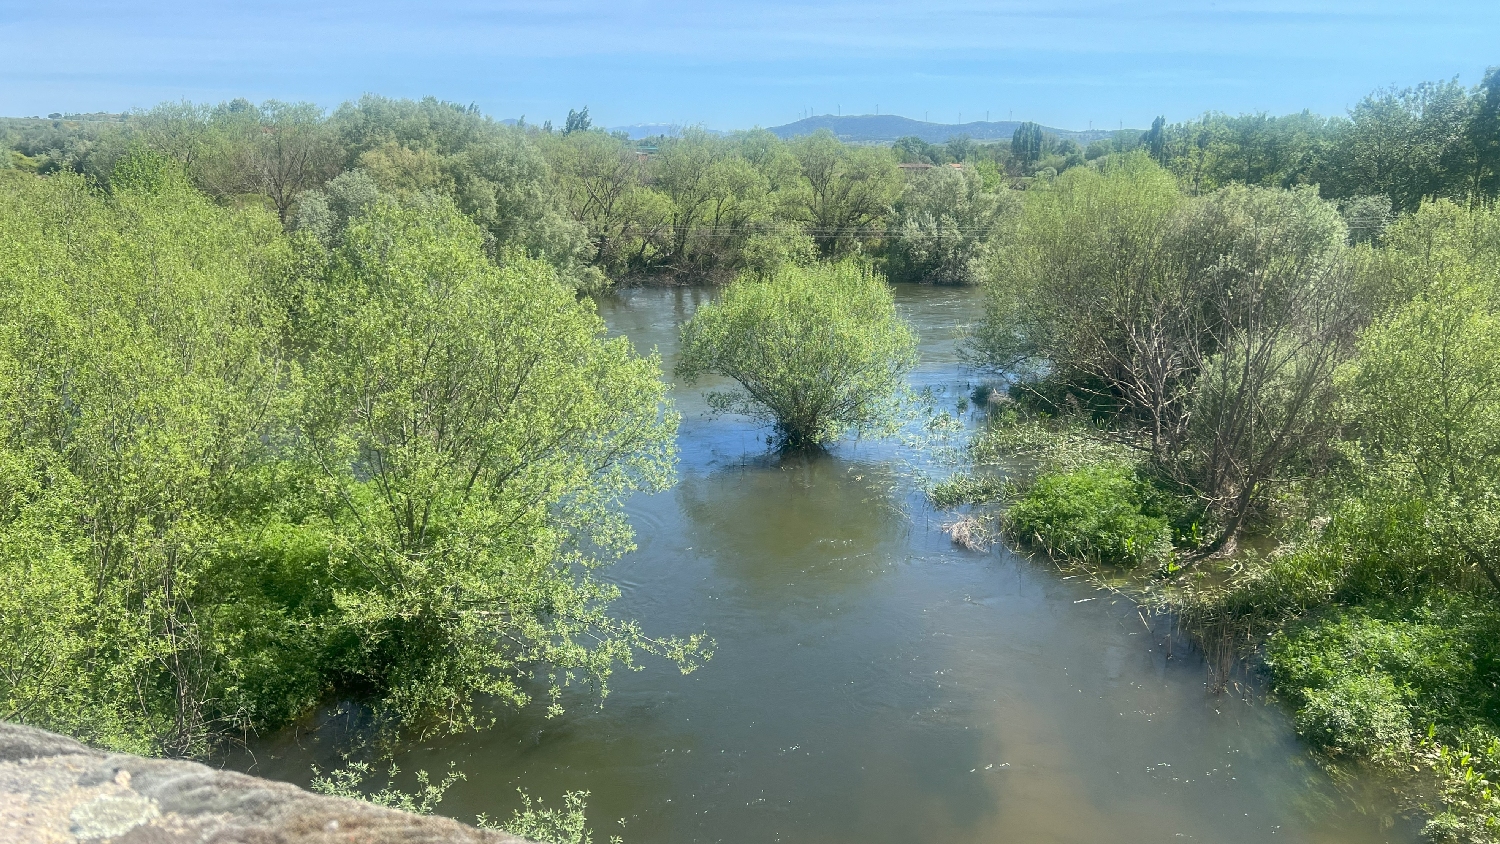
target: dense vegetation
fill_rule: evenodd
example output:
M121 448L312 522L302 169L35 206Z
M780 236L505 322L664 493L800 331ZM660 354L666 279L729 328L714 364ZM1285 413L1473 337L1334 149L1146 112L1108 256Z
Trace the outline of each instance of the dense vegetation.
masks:
M941 174L942 186L925 190L926 173L904 174L891 148L844 145L826 133L785 143L764 130L720 136L700 131L638 143L590 128L586 111L573 113L564 129L498 123L469 108L428 98L419 102L368 96L326 114L312 105L238 100L210 107L176 103L117 117L98 115L0 122L0 167L45 174L72 170L108 188L117 163L128 150L140 146L177 161L195 187L224 205L271 209L289 230L318 229L339 213L339 179L401 198L444 197L479 226L492 259L518 254L550 263L572 286L589 289L613 280L728 281L744 270L767 273L784 265L863 252L883 254L884 243L917 239L902 259L906 274L939 263L950 281L971 281L968 265L1006 187L992 174L987 180L971 169ZM962 244L933 243L935 233L956 228L968 233Z
M1014 458L1036 441L1101 438L1083 461L1049 462L1048 448L1032 449L1043 471L1016 490L1004 523L1015 535L1082 563L1151 564L1142 583L1207 636L1263 642L1274 687L1294 706L1300 731L1331 756L1437 772L1443 797L1429 831L1452 840L1493 840L1500 825L1494 786L1500 779L1500 697L1496 697L1500 532L1500 428L1500 216L1481 179L1461 201L1431 196L1373 238L1352 238L1338 207L1308 187L1268 187L1231 183L1206 193L1157 164L1144 149L1099 169L1075 168L1044 189L1031 189L988 274L986 316L970 338L973 355L1009 378L1011 400L977 448ZM1273 540L1270 553L1230 553L1247 534Z
M693 667L704 642L652 636L607 612L616 590L593 572L631 543L620 500L671 483L675 426L657 361L608 338L585 292L626 280L728 282L686 327L679 376L724 375L743 388L713 403L765 419L782 446L818 446L850 431L886 429L915 348L884 280L985 284L986 307L969 339L972 356L1006 380L974 455L1034 467L1022 481L976 472L934 491L945 505L1009 498L1003 524L1016 537L1088 565L1122 564L1201 633L1258 645L1303 734L1328 755L1438 775L1432 834L1460 841L1500 836L1500 611L1500 71L1470 90L1451 82L1374 93L1343 118L1211 115L1079 146L1027 124L1007 143L845 145L826 133L784 142L763 131L633 141L592 129L584 109L561 128L501 124L453 103L364 98L333 111L286 103L173 104L138 113L3 122L0 170L0 714L125 749L198 756L228 735L276 727L336 695L362 700L394 728L457 731L483 722L481 700L519 705L580 678L598 684L645 652Z
M1380 90L1361 100L1345 117L1326 119L1307 113L1285 116L1208 114L1196 121L1168 125L1161 121L1142 139L1150 154L1195 191L1210 191L1234 182L1275 188L1318 184L1323 196L1340 202L1363 230L1377 229L1390 213L1414 212L1424 200L1435 198L1465 199L1477 195L1495 196L1500 178L1500 72L1492 68L1476 88L1466 88L1455 80Z
M138 146L179 161L194 186L223 205L268 207L288 229L319 226L330 214L327 185L342 174L358 173L378 190L396 197L443 196L479 226L492 259L515 253L547 261L574 287L591 288L619 280L729 281L745 270L766 274L782 266L859 252L872 257L892 279L947 283L976 283L1014 201L1013 190L1046 183L1069 169L1098 166L1140 149L1172 173L1191 195L1207 194L1231 184L1276 188L1310 186L1337 205L1356 239L1371 239L1397 213L1412 213L1425 198L1492 196L1500 189L1499 78L1493 72L1472 90L1451 81L1376 92L1341 117L1209 114L1187 123L1158 122L1148 131L1123 130L1085 147L1024 123L1010 142L981 143L960 137L938 145L907 137L890 146L843 144L826 132L786 142L762 130L720 135L699 131L638 141L592 128L586 109L571 112L563 127L499 123L457 103L364 97L326 114L314 105L236 100L212 106L177 103L123 115L55 115L48 119L0 119L0 167L44 174L72 170L107 188L120 158Z
M484 231L441 197L409 201L378 193L320 240L302 232L287 238L276 215L260 208L224 209L195 190L175 162L139 148L117 161L105 194L74 174L8 177L0 185L0 699L0 716L48 726L110 747L177 754L202 754L222 735L277 726L335 693L370 700L393 726L458 730L477 724L480 694L517 705L581 676L598 683L642 651L662 653L690 667L696 641L650 639L636 624L606 614L615 590L589 573L631 540L615 503L634 490L662 488L672 478L674 415L664 411L659 362L637 356L624 339L604 341L600 319L547 264L513 251L501 267L486 256Z

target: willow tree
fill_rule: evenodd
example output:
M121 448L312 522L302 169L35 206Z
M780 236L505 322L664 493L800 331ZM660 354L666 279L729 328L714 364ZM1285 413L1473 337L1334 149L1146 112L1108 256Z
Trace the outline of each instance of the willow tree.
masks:
M945 167L913 175L906 187L890 229L888 270L896 280L938 284L972 284L982 279L984 261L1005 219L1020 204L1011 191L1002 187L996 192L986 191L979 173Z
M0 719L25 721L133 752L200 755L226 733L273 729L335 694L364 699L399 724L452 729L475 723L470 706L484 692L518 704L536 687L558 690L575 673L603 684L612 668L650 650L691 665L698 642L654 639L607 612L615 590L591 572L631 542L618 502L638 489L660 489L672 476L674 417L664 405L659 363L604 335L602 321L546 264L517 255L501 269L488 259L481 230L443 200L404 206L380 195L338 204L337 236L285 235L275 214L258 208L225 210L191 187L179 166L139 148L116 166L107 195L76 176L0 178Z
M882 147L863 147L844 144L825 129L788 144L799 164L802 178L791 193L789 204L795 217L801 220L823 257L840 257L853 251L861 242L874 238L902 189L902 180L896 157L890 149Z
M255 696L245 692L250 663L236 642L246 637L276 639L259 656L281 665L281 679L301 677L303 660L285 658L298 633L255 613L253 598L235 606L203 600L222 583L221 565L241 537L240 527L259 521L259 478L274 445L285 442L282 413L287 361L279 346L279 310L268 294L267 277L286 270L287 255L276 217L258 210L236 212L218 208L159 157L137 151L117 166L109 197L73 175L7 180L0 189L0 719L22 720L134 752L197 753L214 731L253 726ZM225 611L254 624L238 627Z
M589 299L580 301L549 265L512 254L501 269L486 258L481 230L443 202L410 207L385 199L350 223L321 280L321 300L305 325L307 399L301 427L337 525L333 556L341 625L354 643L343 667L375 689L402 720L451 729L471 725L474 695L489 694L520 705L529 698L524 680L543 666L554 696L575 672L602 684L616 663L630 663L639 650L666 654L689 666L698 642L648 638L634 622L615 620L605 611L618 590L590 573L630 544L631 532L617 503L636 490L662 490L673 478L675 415L665 408L658 358L637 356L626 338L609 339Z
M917 363L916 336L896 312L892 291L881 276L853 262L786 268L762 281L746 276L731 284L718 302L703 306L683 328L683 348L675 372L689 382L708 372L726 376L740 383L742 390L709 395L716 410L737 412L771 422L782 445L791 448L820 447L852 431L863 432L886 428L894 422L904 376Z
M1233 185L1202 198L1183 195L1171 175L1138 151L1100 171L1078 168L1065 173L1052 188L1027 192L1024 211L992 260L985 320L973 334L971 350L1061 409L1083 410L1108 423L1114 436L1141 449L1159 469L1198 492L1224 527L1211 546L1231 541L1247 516L1263 501L1271 481L1284 479L1305 452L1326 438L1334 370L1352 353L1352 337L1367 313L1357 297L1355 268L1345 246L1347 230L1336 210L1309 188L1283 191Z

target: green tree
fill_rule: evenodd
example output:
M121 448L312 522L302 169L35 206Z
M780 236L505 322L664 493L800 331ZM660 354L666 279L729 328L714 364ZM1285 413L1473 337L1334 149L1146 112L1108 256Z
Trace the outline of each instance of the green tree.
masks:
M670 234L660 257L675 272L712 278L716 271L736 271L740 249L769 214L767 177L739 152L736 141L717 138L693 128L678 138L664 139L651 170L652 187L671 200Z
M965 162L975 155L978 146L974 140L966 135L959 135L949 138L945 145L947 155L955 162Z
M1312 187L1287 192L1233 185L1206 197L1186 222L1173 250L1184 257L1195 294L1191 302L1203 319L1187 346L1190 373L1196 376L1185 435L1168 465L1175 478L1197 490L1221 521L1222 531L1210 547L1233 541L1245 519L1254 514L1274 486L1305 470L1309 458L1333 439L1334 428L1327 409L1333 402L1335 370L1352 355L1352 340L1368 315L1356 293L1355 266L1345 248L1347 231L1335 207L1317 196Z
M417 101L367 95L356 102L343 104L329 119L344 151L344 168L364 169L384 192L411 195L425 192L447 196L484 231L486 251L495 262L514 251L554 264L562 276L581 289L602 285L603 277L590 261L593 253L586 228L571 216L553 168L526 130L499 124L470 107L430 98Z
M275 100L241 110L221 105L212 116L215 143L201 169L203 185L212 194L226 199L245 194L264 196L285 226L289 224L297 198L305 191L317 187L340 171L340 153L333 130L323 119L322 109L310 103L284 103Z
M916 136L906 136L896 140L893 144L893 148L902 163L923 163L931 165L938 165L946 162L945 150L939 146L930 144Z
M743 391L710 394L715 409L742 413L773 423L782 445L791 448L822 447L850 431L879 431L893 424L903 377L916 363L916 336L896 313L893 296L883 278L856 263L845 263L786 268L767 280L740 279L729 286L718 302L703 306L683 328L683 349L677 365L677 375L689 381L708 373L724 375L740 383Z
M1041 157L1043 150L1043 132L1040 125L1029 121L1021 123L1014 132L1011 139L1011 149L1013 158L1024 165L1033 163Z
M542 262L512 253L501 268L483 252L484 233L442 197L383 197L363 173L347 173L319 192L326 219L288 237L269 210L221 208L191 188L181 164L138 145L118 162L106 195L71 173L0 181L0 714L134 752L199 755L227 733L275 728L334 693L368 699L396 725L452 729L474 724L473 697L486 691L520 704L525 680L543 672L554 695L576 676L604 685L612 667L653 651L691 667L702 641L653 639L607 611L615 590L592 572L631 542L618 502L634 490L659 488L670 480L675 416L665 406L657 359L636 356L625 339L605 340L598 315Z
M592 125L588 110L586 106L580 111L570 110L565 122L563 134L571 134L575 132L585 132L589 130Z
M1166 243L1172 222L1186 201L1172 178L1140 152L1112 163L1101 172L1085 167L1064 173L1050 189L1027 191L1014 231L991 256L986 289L986 315L970 336L971 349L987 364L1025 379L1048 372L1079 390L1106 389L1094 379L1125 332L1120 322L1131 319L1113 305L1123 302L1149 311L1163 308L1162 301L1179 301L1185 296ZM1180 399L1178 384L1183 364L1170 356L1153 364L1153 381L1138 388L1107 387L1109 397L1118 392L1140 393L1136 401L1152 408L1151 415L1169 416ZM1141 351L1161 344L1143 341Z
M269 294L269 280L290 269L274 215L218 208L189 187L179 170L141 149L118 164L114 195L103 197L69 174L6 183L0 196L0 717L44 725L112 747L177 754L201 752L215 731L248 728L288 704L304 708L322 692L320 682L307 683L305 633L285 624L251 592L229 607L204 601L223 581L247 532L266 521L264 465L286 440L284 386L290 370L279 344L280 309ZM256 668L244 647L250 639L267 645L260 655L283 664L275 689L253 687Z
M795 213L804 223L825 259L845 255L873 236L873 229L884 221L902 186L900 172L892 152L886 148L849 146L838 141L830 131L820 130L789 145L800 164L802 179L795 196Z
M1475 164L1473 193L1477 197L1493 197L1500 193L1500 67L1491 67L1487 71L1476 93L1476 104L1467 128L1468 142L1474 151Z
M1146 148L1151 157L1159 163L1165 163L1166 138L1165 119L1162 115L1153 120L1151 127L1142 137L1142 146Z
M1466 579L1479 574L1500 594L1500 516L1494 505L1500 494L1500 320L1500 213L1439 203L1428 207L1398 229L1394 249L1411 250L1412 259L1400 266L1413 296L1378 320L1359 337L1359 356L1340 377L1344 400L1339 411L1350 434L1348 452L1354 471L1348 479L1353 503L1340 515L1344 539L1387 561L1378 568L1398 576L1386 586L1438 583L1463 586Z
M1328 177L1338 195L1381 194L1389 196L1396 211L1414 212L1425 198L1463 197L1469 194L1474 169L1472 151L1465 132L1473 108L1468 91L1455 81L1422 84L1413 88L1381 90L1363 99L1351 110L1348 120L1335 125L1332 154L1334 166Z
M308 392L301 426L338 528L332 553L341 626L353 644L343 669L373 687L402 720L450 730L471 726L473 696L487 693L518 704L529 699L522 682L538 664L550 667L554 696L576 671L602 685L617 662L629 664L639 650L665 654L689 666L699 642L649 639L633 622L614 620L605 611L618 590L589 573L630 544L630 529L616 505L632 491L660 489L670 482L676 416L665 410L658 359L637 357L626 339L607 340L590 300L578 300L546 264L510 255L501 269L485 259L479 229L443 202L408 208L384 199L352 223L317 286L319 305L302 327Z
M890 233L888 268L893 280L945 284L970 284L980 281L986 257L1007 212L1016 210L1019 202L1005 187L996 192L986 191L980 173L944 167L912 174L897 209Z
M593 245L593 262L598 267L619 272L628 271L629 261L643 262L665 224L662 197L644 185L644 157L620 137L599 132L574 132L542 147L552 166L567 207L572 218L584 226Z
M1022 218L991 261L987 318L974 334L973 347L991 366L1006 372L1059 409L1088 412L1111 424L1114 435L1146 452L1158 468L1197 492L1219 517L1223 529L1211 547L1231 541L1277 477L1328 434L1323 413L1335 368L1348 354L1350 340L1363 315L1344 253L1346 230L1336 209L1310 190L1276 191L1234 185L1203 198L1184 197L1172 177L1140 152L1103 171L1083 167L1064 173L1052 189L1028 191Z

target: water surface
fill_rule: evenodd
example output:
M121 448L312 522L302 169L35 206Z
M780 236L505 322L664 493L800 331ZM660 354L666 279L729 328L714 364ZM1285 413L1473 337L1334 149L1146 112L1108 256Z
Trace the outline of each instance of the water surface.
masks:
M540 709L506 713L493 731L413 745L398 756L403 769L442 770L452 759L468 778L454 787L440 812L469 821L478 811L504 817L518 804L517 785L555 804L564 790L587 790L597 842L619 833L630 844L649 842L1250 842L1301 841L1346 844L1417 840L1409 821L1388 825L1389 809L1356 783L1338 792L1308 759L1283 712L1253 693L1213 695L1202 660L1124 601L1062 577L1050 565L999 549L978 553L955 548L940 529L947 516L924 505L908 466L921 455L897 443L852 442L822 458L778 460L764 451L766 430L742 418L709 416L701 394L711 383L673 389L682 421L680 481L671 491L629 502L640 548L606 571L624 592L615 609L659 635L707 631L718 642L714 659L689 677L658 661L616 676L603 707L578 692L565 716L548 720ZM979 379L958 362L953 328L978 314L974 291L902 286L897 299L921 335L923 361L912 382L939 390L951 406ZM699 290L635 290L599 300L608 327L645 350L659 347L670 374L679 324L713 294ZM258 773L305 783L310 762L331 764L333 729L288 731L258 747Z

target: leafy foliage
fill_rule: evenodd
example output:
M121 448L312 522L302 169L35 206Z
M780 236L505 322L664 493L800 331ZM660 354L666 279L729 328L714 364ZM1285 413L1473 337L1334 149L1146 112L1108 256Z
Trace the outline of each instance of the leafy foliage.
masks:
M886 148L849 146L841 143L829 132L824 130L796 140L789 146L800 168L800 176L789 196L789 205L795 218L803 222L824 258L838 258L849 254L863 242L874 240L879 230L878 225L903 187L894 157Z
M1263 558L1244 557L1223 586L1196 592L1181 604L1188 617L1208 617L1250 631L1274 630L1266 650L1275 688L1296 707L1299 730L1327 753L1375 761L1401 771L1413 765L1436 774L1442 798L1427 831L1438 840L1492 840L1500 822L1492 786L1500 767L1485 749L1493 746L1500 714L1494 688L1500 625L1494 574L1496 446L1492 429L1500 347L1495 346L1496 291L1500 291L1500 248L1495 211L1436 202L1391 227L1368 267L1368 307L1375 316L1335 379L1339 400L1328 407L1341 435L1329 443L1326 469L1299 491L1309 527L1291 532L1293 543Z
M634 489L662 489L671 478L675 416L662 414L663 390L656 359L636 357L625 339L602 340L603 325L587 301L579 302L545 265L517 258L498 269L484 259L478 231L453 209L413 209L383 201L352 225L319 281L320 305L297 331L308 347L303 425L310 454L341 527L332 554L341 585L334 594L358 647L345 669L387 693L387 702L409 720L433 714L451 726L467 725L472 698L480 692L524 704L520 681L537 662L600 679L639 647L687 658L690 643L647 640L633 624L612 622L602 611L617 591L585 574L605 555L628 547L630 531L613 506Z
M984 263L1008 212L1014 211L1018 203L1008 190L986 192L981 176L975 172L945 167L913 175L907 184L893 221L887 266L895 280L943 284L976 284L982 277Z
M657 359L638 357L625 340L605 340L601 320L548 266L517 253L500 268L485 255L483 231L442 198L405 203L387 196L342 206L335 235L289 237L267 209L222 209L194 190L176 163L146 149L121 160L110 196L69 175L5 181L0 197L0 716L48 726L115 749L201 755L224 733L275 727L333 693L374 701L393 725L452 730L477 725L473 696L488 692L519 706L539 687L557 692L577 675L599 684L643 650L693 665L700 640L655 639L606 612L616 590L590 573L631 543L617 504L636 489L659 489L671 479L676 417L665 406Z
M366 782L375 769L369 762L346 760L346 764L325 774L315 767L310 787L313 791L335 797L359 800L392 809L417 814L431 814L450 788L457 782L467 778L462 773L451 768L440 782L434 784L426 770L418 770L415 775L417 790L413 792L404 791L394 784L401 770L393 764L387 769L387 782L379 791L371 791Z
M1333 752L1350 752L1399 762L1409 757L1430 725L1446 739L1464 739L1476 726L1493 733L1500 713L1500 702L1490 679L1500 663L1494 636L1499 618L1468 598L1435 598L1410 607L1376 599L1360 607L1329 610L1271 636L1266 658L1277 686L1294 699L1299 730L1317 745Z
M514 811L510 819L499 825L482 814L478 819L480 828L499 829L541 844L591 844L593 834L587 823L586 815L588 791L565 792L563 807L550 809L545 807L542 800L520 790L523 807ZM610 836L610 843L617 844L621 839L617 836Z
M1322 435L1336 367L1350 355L1354 329L1365 313L1358 305L1338 211L1309 191L1275 191L1233 186L1201 199L1183 195L1175 181L1140 152L1100 171L1070 170L1050 189L1029 191L1015 230L993 259L985 320L971 336L971 349L981 362L1018 380L1020 386L1061 411L1087 414L1108 424L1114 435L1146 452L1157 470L1196 491L1213 507L1224 530L1217 542L1226 544L1260 503L1268 481L1301 460Z
M240 564L234 547L270 513L261 491L278 479L260 468L285 431L279 422L290 365L277 340L282 317L266 292L266 275L286 268L288 254L273 216L218 210L167 169L148 176L151 161L127 158L119 168L146 191L123 189L109 201L94 194L78 176L11 182L0 195L0 410L0 654L0 713L129 749L194 753L206 729L277 714L319 692L296 667L305 631L291 630L251 593L243 605L203 605L195 599ZM244 636L280 640L262 653L285 660L291 669L278 685L248 691L242 684L256 669Z
M1165 566L1173 560L1173 534L1168 520L1158 511L1151 488L1137 478L1129 466L1101 465L1067 472L1043 474L1008 508L1004 519L1012 534L1030 539L1058 557L1085 562L1132 566L1147 564Z
M884 279L867 268L848 262L784 270L765 281L744 277L729 286L718 302L703 306L682 329L683 343L676 374L690 381L703 374L716 373L735 379L744 390L709 396L716 410L739 412L772 422L783 445L794 448L823 446L851 430L865 432L886 429L893 423L904 375L916 364L916 336L896 313L893 296Z

